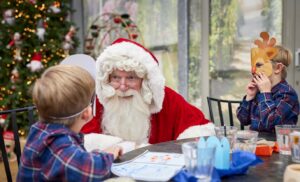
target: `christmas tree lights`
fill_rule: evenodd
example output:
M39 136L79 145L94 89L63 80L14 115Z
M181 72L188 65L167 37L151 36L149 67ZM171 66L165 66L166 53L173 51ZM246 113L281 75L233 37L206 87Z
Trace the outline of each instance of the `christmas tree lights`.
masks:
M75 35L76 29L73 23L68 20L67 16L72 10L69 5L69 0L62 0L58 1L52 0L45 0L41 1L33 0L8 0L0 3L0 25L0 84L0 110L5 110L19 108L33 105L31 98L30 89L35 81L40 75L44 69L57 64L65 57L75 50L78 45L78 40ZM22 134L28 126L25 120L19 119L18 124L20 128ZM2 119L0 127L3 127L3 123L7 125L9 118ZM69 46L63 46L68 42Z

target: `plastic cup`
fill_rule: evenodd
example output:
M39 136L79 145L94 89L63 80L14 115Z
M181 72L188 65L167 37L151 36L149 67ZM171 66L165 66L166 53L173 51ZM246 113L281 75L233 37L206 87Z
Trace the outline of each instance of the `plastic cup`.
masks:
M279 149L279 153L283 155L291 155L291 149L290 136L288 135L294 131L300 131L300 127L295 125L277 125L275 126L276 134L276 138L278 145Z
M257 131L247 130L239 130L241 131L237 131L236 139L236 143L234 145L234 150L240 150L249 152L254 153L255 153L256 148L256 144L258 136L258 132Z
M295 162L300 163L300 132L298 131L294 131L288 136L290 136L291 152L292 157L292 161Z
M197 170L195 171L195 175L198 179L198 182L210 182L212 178L213 169L215 161L216 146L208 146L204 147L198 147L197 150L197 155L198 153L197 160Z
M184 155L185 166L188 172L197 178L198 178L198 181L204 182L208 181L207 182L211 181L211 179L213 171L214 163L216 148L215 146L211 147L199 147L197 146L197 142L188 142L182 144L182 151Z
M187 142L182 144L182 152L184 155L185 166L187 170L190 174L195 175L195 171L197 167L197 142Z
M236 134L238 130L238 128L234 126L217 126L216 128L215 126L215 131L216 135L220 140L224 137L226 137L228 140L230 144L230 151L232 152L234 145L234 144L236 141Z

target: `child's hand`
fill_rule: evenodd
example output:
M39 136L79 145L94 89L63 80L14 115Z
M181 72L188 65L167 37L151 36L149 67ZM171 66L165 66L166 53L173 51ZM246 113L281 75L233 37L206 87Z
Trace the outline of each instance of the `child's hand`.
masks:
M254 81L256 84L261 93L270 92L271 92L271 89L272 87L270 79L263 73L260 73L254 76Z
M114 159L117 159L121 154L122 156L122 148L119 146L111 146L113 147L106 148L104 151L106 152L114 155Z
M246 88L246 95L247 93L246 98L247 101L254 99L255 96L258 91L258 89L254 81L252 79L250 83L249 82Z

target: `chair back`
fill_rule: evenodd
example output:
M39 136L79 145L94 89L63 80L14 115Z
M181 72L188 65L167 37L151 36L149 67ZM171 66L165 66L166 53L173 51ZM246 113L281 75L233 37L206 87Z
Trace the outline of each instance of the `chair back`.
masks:
M237 109L237 106L243 101L233 100L229 100L219 99L211 97L207 97L208 106L209 108L210 120L214 123L216 124L214 116L219 116L220 121L220 125L222 126L226 125L225 121L224 120L224 115L227 115L228 113L229 122L230 126L234 126L234 121L233 112L235 112L235 110L233 111L234 106L236 106ZM240 125L241 130L244 130L244 126L242 125ZM218 115L213 115L216 114ZM218 109L215 109L216 108Z
M34 113L37 107L33 106L29 106L29 107L14 109L10 110L0 111L0 116L5 115L6 115L9 120L14 137L15 147L14 153L16 154L18 166L20 162L21 152L21 150L20 139L18 131L19 129L17 125L17 116L22 115L20 114L25 114L28 122L28 125L31 126L34 122L35 121L34 117ZM7 179L8 182L12 182L12 173L10 169L10 163L9 165L8 155L6 151L6 148L4 139L3 135L4 131L4 127L0 126L0 148L4 165Z

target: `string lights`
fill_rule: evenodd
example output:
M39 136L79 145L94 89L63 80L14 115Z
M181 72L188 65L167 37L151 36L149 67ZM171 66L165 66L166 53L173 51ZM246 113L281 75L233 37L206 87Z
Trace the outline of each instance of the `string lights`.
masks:
M68 21L67 16L72 10L69 6L69 0L45 0L41 1L33 0L7 0L0 4L0 11L3 12L0 16L0 35L1 39L0 48L0 53L1 57L0 66L1 71L0 78L0 110L15 109L32 105L29 89L45 68L58 64L61 60L67 56L62 44L71 27L74 23ZM70 39L71 46L67 52L74 53L78 44L77 36L73 35ZM21 135L25 134L26 123L26 119L21 119L18 123ZM21 36L17 39L13 37L17 33ZM33 56L39 52L39 58ZM39 60L40 58L40 64L36 64Z

